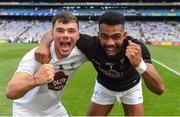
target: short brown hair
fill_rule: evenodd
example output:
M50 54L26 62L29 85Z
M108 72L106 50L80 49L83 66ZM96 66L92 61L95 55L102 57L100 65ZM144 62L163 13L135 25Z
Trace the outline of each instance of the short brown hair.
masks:
M52 27L54 27L54 26L56 22L56 21L61 22L64 24L67 24L71 22L74 22L78 24L78 28L79 26L79 21L76 16L71 13L67 12L61 12L63 13L59 13L52 18L52 24L53 22Z

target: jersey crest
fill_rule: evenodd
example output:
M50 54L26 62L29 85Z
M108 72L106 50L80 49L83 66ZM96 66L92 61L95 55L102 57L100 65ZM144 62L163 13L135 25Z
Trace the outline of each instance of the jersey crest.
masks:
M54 90L57 91L62 90L66 83L68 79L68 75L64 75L66 74L62 71L60 71L56 73L54 79L51 83L48 83L48 89Z

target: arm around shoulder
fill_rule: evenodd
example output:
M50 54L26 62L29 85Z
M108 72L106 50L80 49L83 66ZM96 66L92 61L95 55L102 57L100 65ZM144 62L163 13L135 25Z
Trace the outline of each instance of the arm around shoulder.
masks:
M50 32L48 32L44 34L40 42L40 44L38 48L37 48L35 52L35 56L36 60L40 62L41 63L49 63L49 62L51 58L50 51L50 47L52 40L53 42L52 33Z

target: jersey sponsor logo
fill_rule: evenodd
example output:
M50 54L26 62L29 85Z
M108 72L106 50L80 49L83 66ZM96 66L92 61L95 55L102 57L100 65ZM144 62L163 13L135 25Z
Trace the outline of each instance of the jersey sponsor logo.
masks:
M100 66L99 69L102 73L108 77L113 78L119 78L123 76L125 74L123 72L119 72L115 70L108 70L102 69Z
M115 65L118 65L116 63L108 62L105 63L105 67L107 68L102 67L101 63L97 61L94 59L92 59L92 63L93 61L96 65L97 66L98 66L99 71L100 71L106 76L110 78L121 78L124 74L124 72L120 72L116 70L118 68L115 68ZM122 65L125 61L123 57L120 61Z
M48 83L48 89L49 89L53 90L58 91L63 89L68 79L68 78L67 74L66 76L64 72L60 71L56 73L54 79L51 83Z
M101 68L102 67L99 67L100 71L104 73L103 74L109 77L114 78L118 78L122 77L123 73L124 72L120 72L114 69L118 69L114 67L118 64L115 63L107 62L105 64L108 69L109 67L109 70Z

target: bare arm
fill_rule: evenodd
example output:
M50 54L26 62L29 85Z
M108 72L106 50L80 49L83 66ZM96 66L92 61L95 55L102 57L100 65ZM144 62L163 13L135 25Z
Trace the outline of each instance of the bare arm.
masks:
M37 86L36 85L36 84L34 80L33 81L33 76L26 72L18 72L14 74L11 80L8 84L8 85L6 89L6 96L10 99L16 99L20 98L26 94L27 92Z
M34 75L34 76L32 75L27 72L16 72L13 76L9 83L8 84L7 88L6 89L6 94L7 98L12 99L17 99L22 97L29 91L35 87L40 85L47 84L53 80L54 78L55 70L54 72L53 65L49 64L45 64L43 65L39 68L39 69Z
M149 89L153 92L159 95L163 93L164 89L164 85L159 75L156 71L153 65L148 63L146 63L147 67L147 70L142 74L141 74L145 83L148 88Z
M153 65L148 63L144 63L144 60L143 62L146 69L141 74L148 89L155 93L159 95L163 93L164 89L164 85L160 77L156 71ZM140 45L134 43L130 41L129 40L129 45L126 50L126 55L130 61L131 64L136 68L140 65L142 58L141 52L141 48ZM142 72L142 70L139 71Z
M36 49L35 53L35 57L38 62L43 63L49 63L49 62L51 58L50 51L50 47L51 43L53 40L51 32L48 32L44 34L40 42L40 44L38 48Z

